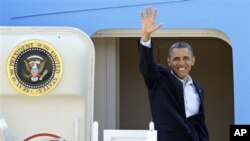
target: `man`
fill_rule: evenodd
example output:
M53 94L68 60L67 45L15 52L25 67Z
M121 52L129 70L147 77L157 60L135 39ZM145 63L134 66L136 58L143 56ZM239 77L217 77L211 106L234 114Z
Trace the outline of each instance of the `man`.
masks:
M141 13L142 23L142 38L138 41L139 57L139 67L145 81L145 83L148 89L150 105L153 121L155 123L155 127L158 132L158 141L209 141L209 138L207 128L205 124L204 107L204 94L203 90L199 84L193 80L189 74L191 68L195 63L195 59L192 47L187 43L183 41L177 42L170 47L167 62L170 68L171 69L166 68L164 65L156 64L153 55L153 43L151 43L151 34L160 28L161 24L155 26L154 21L157 15L157 11L152 9L151 7L147 7L145 11Z

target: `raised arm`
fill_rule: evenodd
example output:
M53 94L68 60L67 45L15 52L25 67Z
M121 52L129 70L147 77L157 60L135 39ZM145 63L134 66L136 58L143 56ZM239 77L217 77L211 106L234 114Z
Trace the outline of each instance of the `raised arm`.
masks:
M139 67L142 74L144 78L146 84L148 88L152 87L155 83L157 79L158 77L159 79L160 74L157 69L157 65L154 59L153 52L153 46L149 40L150 40L151 36L152 33L161 27L161 24L155 25L155 23L154 22L157 15L157 11L156 10L152 10L152 7L147 7L145 11L141 13L142 23L142 34L141 38L138 42L139 58ZM144 42L148 42L147 45L145 45L146 43Z

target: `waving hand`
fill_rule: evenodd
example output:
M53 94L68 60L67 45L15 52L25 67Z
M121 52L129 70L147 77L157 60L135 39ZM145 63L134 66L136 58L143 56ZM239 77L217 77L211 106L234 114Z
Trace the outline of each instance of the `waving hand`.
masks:
M150 39L151 35L151 33L152 33L157 30L161 27L162 23L161 23L157 25L156 26L154 22L157 16L157 10L152 10L152 7L150 6L146 8L144 12L141 12L142 24L142 40L144 41L148 41Z

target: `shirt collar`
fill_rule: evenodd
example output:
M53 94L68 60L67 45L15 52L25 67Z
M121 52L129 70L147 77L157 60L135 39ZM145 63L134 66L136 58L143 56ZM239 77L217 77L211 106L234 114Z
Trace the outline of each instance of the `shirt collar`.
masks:
M187 76L187 82L185 84L184 80L180 79L177 75L176 76L172 70L171 72L172 74L185 85L189 84L189 85L193 84L193 81L190 75Z

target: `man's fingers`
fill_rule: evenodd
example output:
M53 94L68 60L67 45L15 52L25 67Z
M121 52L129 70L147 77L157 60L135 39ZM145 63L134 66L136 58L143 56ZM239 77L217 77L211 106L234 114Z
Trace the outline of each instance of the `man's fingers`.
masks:
M154 10L153 19L155 20L157 16L157 10L156 9Z
M152 15L152 8L153 7L150 6L146 7L146 8L145 12L146 10L146 15L147 17L151 17Z
M155 31L159 29L163 24L164 23L161 23L156 26L155 27L153 31Z
M151 17L152 15L152 7L150 5L148 8L148 16Z
M157 25L157 29L158 29L164 24L162 22Z
M145 17L143 12L141 12L141 18L144 19L144 17Z
M147 18L149 15L149 7L146 7L146 10L145 10Z

